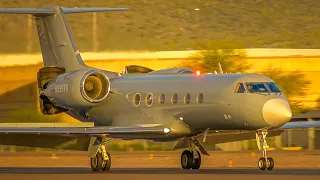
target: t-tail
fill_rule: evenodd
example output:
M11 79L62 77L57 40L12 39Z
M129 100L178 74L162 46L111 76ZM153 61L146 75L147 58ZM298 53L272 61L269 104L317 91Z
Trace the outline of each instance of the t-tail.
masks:
M82 59L68 23L64 14L75 13L93 12L114 11L119 11L128 10L128 8L73 8L51 7L43 7L41 8L4 8L0 9L0 13L23 14L30 14L35 17L38 34L44 65L38 72L37 79L39 91L41 113L49 115L65 112L79 119L87 120L88 118L86 111L104 100L108 95L110 91L110 84L108 75L112 76L114 72L104 71L86 66Z
M0 13L21 14L30 14L35 17L39 40L43 58L44 66L47 67L60 67L64 69L68 72L84 68L86 66L82 59L69 25L66 18L65 14L76 13L94 12L113 11L121 11L128 10L128 8L66 8L54 6L55 7L28 8L1 8Z

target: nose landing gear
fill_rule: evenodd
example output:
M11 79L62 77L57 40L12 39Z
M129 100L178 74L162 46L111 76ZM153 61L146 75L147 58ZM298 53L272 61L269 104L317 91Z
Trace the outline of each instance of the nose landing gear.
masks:
M256 133L256 139L259 150L262 150L263 154L263 157L260 158L258 162L258 166L260 170L266 170L264 169L271 170L272 170L274 166L274 162L273 158L269 157L267 157L267 150L269 147L266 141L266 137L268 133L267 131L260 131Z
M274 166L274 161L271 157L265 158L266 157L261 157L258 162L258 166L260 170L266 170L264 169L272 170Z

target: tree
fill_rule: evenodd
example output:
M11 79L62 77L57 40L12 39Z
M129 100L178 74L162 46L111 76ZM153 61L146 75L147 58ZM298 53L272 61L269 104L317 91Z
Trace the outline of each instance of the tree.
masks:
M203 72L212 73L219 70L218 63L220 63L222 67L224 72L243 72L249 69L250 65L248 64L246 59L247 55L246 51L240 43L233 41L207 41L197 45L197 49L202 49L189 57L193 62L188 61L183 63L182 66L192 69L200 70Z
M319 97L316 101L317 105L316 103L316 108L320 110L320 95Z
M247 55L246 51L240 43L233 41L208 41L197 45L197 49L201 49L190 57L191 61L187 61L182 64L183 67L187 67L194 70L200 70L203 72L212 72L219 70L218 63L220 63L222 67L224 72L230 72L234 73L239 72L246 72L250 67L246 60ZM310 82L305 79L305 75L300 72L301 71L286 72L280 69L269 67L264 71L259 73L266 75L275 81L289 100L291 106L294 113L298 113L305 110L302 105L300 101L294 100L293 101L293 97L302 97L306 95L306 91Z
M306 92L310 83L310 81L305 80L305 75L303 74L299 71L298 70L290 72L286 72L280 69L276 68L269 67L264 71L260 73L263 74L269 77L274 80L279 87L289 100L293 113L299 113L305 110L302 105L300 101L294 100L291 98L296 97L302 97L306 95Z

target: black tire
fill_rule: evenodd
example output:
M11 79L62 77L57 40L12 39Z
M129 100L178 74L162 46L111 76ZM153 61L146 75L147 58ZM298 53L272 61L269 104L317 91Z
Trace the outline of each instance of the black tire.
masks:
M267 168L268 170L272 170L274 166L274 162L273 158L269 157L268 157L266 161L267 161L266 165L267 163Z
M183 169L188 169L192 168L193 162L193 156L191 152L187 150L186 150L182 153L181 158L181 165Z
M197 151L199 158L198 159L194 159L194 161L191 168L194 169L199 169L201 165L201 154ZM192 153L192 159L193 157L193 151Z
M266 164L266 159L262 157L261 157L258 162L258 166L260 170L265 170L266 168L267 162Z
M109 171L111 167L111 156L107 151L108 160L103 162L101 169L101 171Z
M95 171L100 171L102 166L103 159L101 153L97 153L95 157L93 159L92 157L90 162L92 171L97 172Z

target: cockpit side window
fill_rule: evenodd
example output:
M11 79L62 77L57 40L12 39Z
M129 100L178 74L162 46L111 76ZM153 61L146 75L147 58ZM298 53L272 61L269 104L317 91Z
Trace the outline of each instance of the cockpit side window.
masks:
M238 83L235 90L235 93L245 93L246 91L244 87L243 83Z
M261 93L268 92L268 91L265 85L263 84L265 83L246 83L247 88L250 93L255 93L259 92Z
M272 82L268 82L266 83L271 91L272 92L281 92L280 88L275 84L277 83Z

